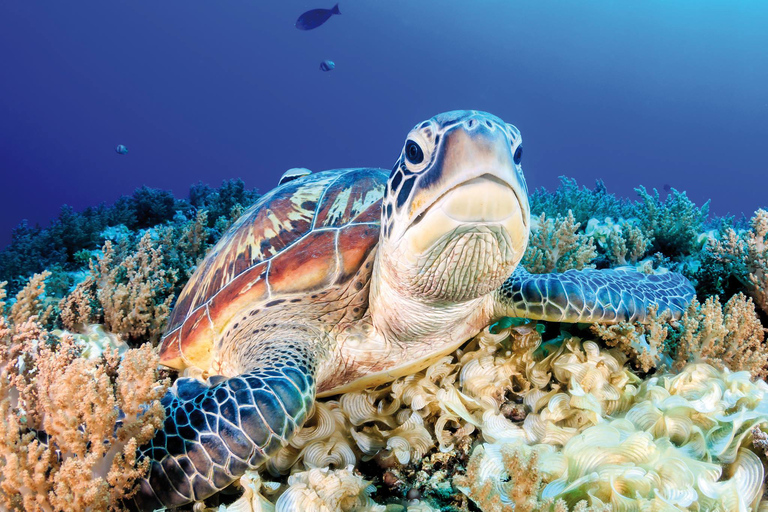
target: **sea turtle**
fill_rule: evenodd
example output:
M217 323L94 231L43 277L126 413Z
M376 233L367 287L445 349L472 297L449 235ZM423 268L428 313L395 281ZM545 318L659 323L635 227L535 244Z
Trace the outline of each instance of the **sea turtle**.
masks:
M388 381L423 368L453 350L497 318L508 316L566 322L644 321L652 304L679 316L695 294L691 284L680 274L647 275L632 271L589 270L534 276L518 266L527 246L530 227L529 199L521 165L522 148L520 131L495 116L479 111L453 111L430 118L411 130L392 172L371 168L340 169L314 173L293 171L238 219L199 266L180 295L161 345L161 363L176 369L198 367L208 379L179 378L163 400L167 415L164 427L139 453L151 459L151 469L134 500L137 507L145 510L203 499L229 485L249 468L260 465L291 438L310 413L314 399Z

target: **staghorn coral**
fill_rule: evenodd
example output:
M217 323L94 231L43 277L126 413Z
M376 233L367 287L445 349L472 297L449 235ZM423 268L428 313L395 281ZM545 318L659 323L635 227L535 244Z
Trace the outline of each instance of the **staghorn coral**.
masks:
M68 332L55 335L45 330L34 315L19 323L19 317L10 319L0 315L0 413L4 419L0 424L0 504L7 509L34 511L105 510L116 508L121 498L130 495L135 481L148 470L147 461L137 461L137 447L152 438L164 419L164 410L159 400L164 394L169 382L159 380L157 368L158 356L149 344L125 352L122 359L112 350L105 351L102 356L89 359L82 356L82 347Z
M716 261L724 267L728 274L735 276L762 311L768 314L768 210L758 209L750 222L751 230L737 231L730 227L724 230L721 236L709 241L708 249Z
M533 220L530 241L522 262L526 269L533 273L562 272L571 269L581 269L590 267L589 263L598 255L592 238L578 232L581 225L574 218L573 213L569 211L565 216L559 215L555 218L548 218L544 212L538 218Z

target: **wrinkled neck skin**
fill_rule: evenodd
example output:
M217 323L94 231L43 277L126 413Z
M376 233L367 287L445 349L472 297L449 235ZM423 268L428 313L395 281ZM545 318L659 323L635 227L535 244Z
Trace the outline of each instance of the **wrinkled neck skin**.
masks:
M508 233L496 226L474 224L459 227L443 235L427 250L421 253L414 253L407 237L396 243L383 243L378 252L371 285L370 305L373 322L377 332L394 346L402 346L404 357L413 360L438 352L449 352L478 332L491 321L494 305L492 292L498 288L511 273L519 260L517 251L512 251Z

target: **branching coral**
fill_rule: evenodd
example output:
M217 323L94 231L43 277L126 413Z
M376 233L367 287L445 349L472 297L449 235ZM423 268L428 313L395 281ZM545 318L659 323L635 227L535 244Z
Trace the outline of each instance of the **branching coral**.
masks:
M638 220L620 218L615 222L609 217L601 221L594 218L590 219L585 230L585 234L594 238L598 246L613 265L634 265L644 256L651 245L651 239L636 225Z
M711 242L708 248L718 262L724 266L729 273L734 275L742 284L758 306L768 315L768 211L759 208L751 219L751 230L738 232L732 228L727 228L721 237Z
M52 274L46 270L41 273L33 275L24 288L19 291L11 308L9 320L16 324L21 324L33 317L42 325L47 325L53 312L53 305L46 300L45 295L45 280Z
M101 256L96 264L92 263L90 273L61 304L62 322L68 329L78 330L89 324L102 319L105 326L109 331L122 334L131 339L157 341L162 333L174 297L172 291L178 278L176 270L167 266L163 256L162 245L154 240L148 231L141 239L135 251L129 252L123 248L118 251L110 241L106 242Z
M158 357L150 345L127 351L121 361L116 351L106 351L103 357L88 359L81 356L81 347L70 334L52 335L32 316L22 323L0 316L0 413L4 419L0 424L0 502L6 509L43 510L105 510L115 507L121 498L131 493L134 482L148 470L147 461L137 461L137 447L152 438L164 419L164 411L159 401L169 383L159 380L157 369Z
M652 249L671 257L695 253L699 247L699 236L703 229L704 223L708 215L709 201L699 208L686 196L685 192L680 192L673 188L663 202L655 188L653 195L649 194L645 188L641 186L636 190L641 199L635 206L636 211L635 215L640 219L640 226L647 237L653 240Z
M674 367L679 370L689 362L706 362L719 368L726 367L733 371L749 371L754 377L761 378L768 376L768 345L763 327L758 317L752 300L739 293L734 296L723 306L717 297L709 297L703 304L694 299L680 320L672 323L668 314L657 317L654 310L645 325L624 322L613 325L592 325L591 330L610 346L616 346L631 358L644 373L660 366Z
M680 321L680 326L674 334L673 339L676 344L676 368L680 369L687 361L703 361L720 368L726 367L734 371L747 370L755 377L762 378L768 377L768 345L765 341L765 332L756 313L753 301L742 294L736 294L722 307L717 297L710 297L702 304L694 300Z
M609 325L601 324L594 324L590 326L591 330L610 347L616 347L631 359L636 366L644 372L648 372L652 369L658 367L663 359L666 364L669 358L664 353L665 345L669 332L669 327L667 323L669 319L669 314L657 315L658 308L654 306L650 309L650 313L646 324L638 324L627 322Z
M543 188L530 193L531 208L532 214L537 215L544 213L550 216L565 216L570 210L576 221L584 225L593 217L603 218L608 217L629 217L633 215L634 209L631 203L608 193L604 184L601 180L597 180L594 190L585 186L579 187L575 179L560 176L561 185L553 192L548 192Z
M582 269L588 267L590 262L598 255L592 238L578 232L581 224L575 221L574 215L570 211L564 216L559 215L555 218L548 218L544 212L532 224L532 228L530 242L523 260L523 264L531 273L563 272L570 269Z
M170 311L173 298L170 290L177 279L175 270L168 270L164 267L161 249L152 242L151 234L147 233L142 238L136 252L127 256L118 265L114 261L114 253L109 242L105 246L104 256L99 260L100 279L99 297L104 313L104 321L106 328L112 332L122 333L133 338L146 338L158 340Z

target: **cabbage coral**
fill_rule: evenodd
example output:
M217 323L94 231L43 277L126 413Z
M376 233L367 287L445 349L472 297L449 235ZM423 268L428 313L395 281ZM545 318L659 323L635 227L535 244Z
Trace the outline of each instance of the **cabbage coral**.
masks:
M721 372L708 365L688 365L680 374L670 374L646 380L636 390L629 387L625 393L633 405L624 413L615 413L612 420L601 419L566 441L561 449L550 442L528 445L522 440L482 444L474 450L466 476L457 477L456 484L485 510L555 510L561 500L569 507L594 507L607 510L698 510L753 510L762 496L764 472L761 460L745 446L753 428L768 421L768 385L761 381L752 383L746 373Z

